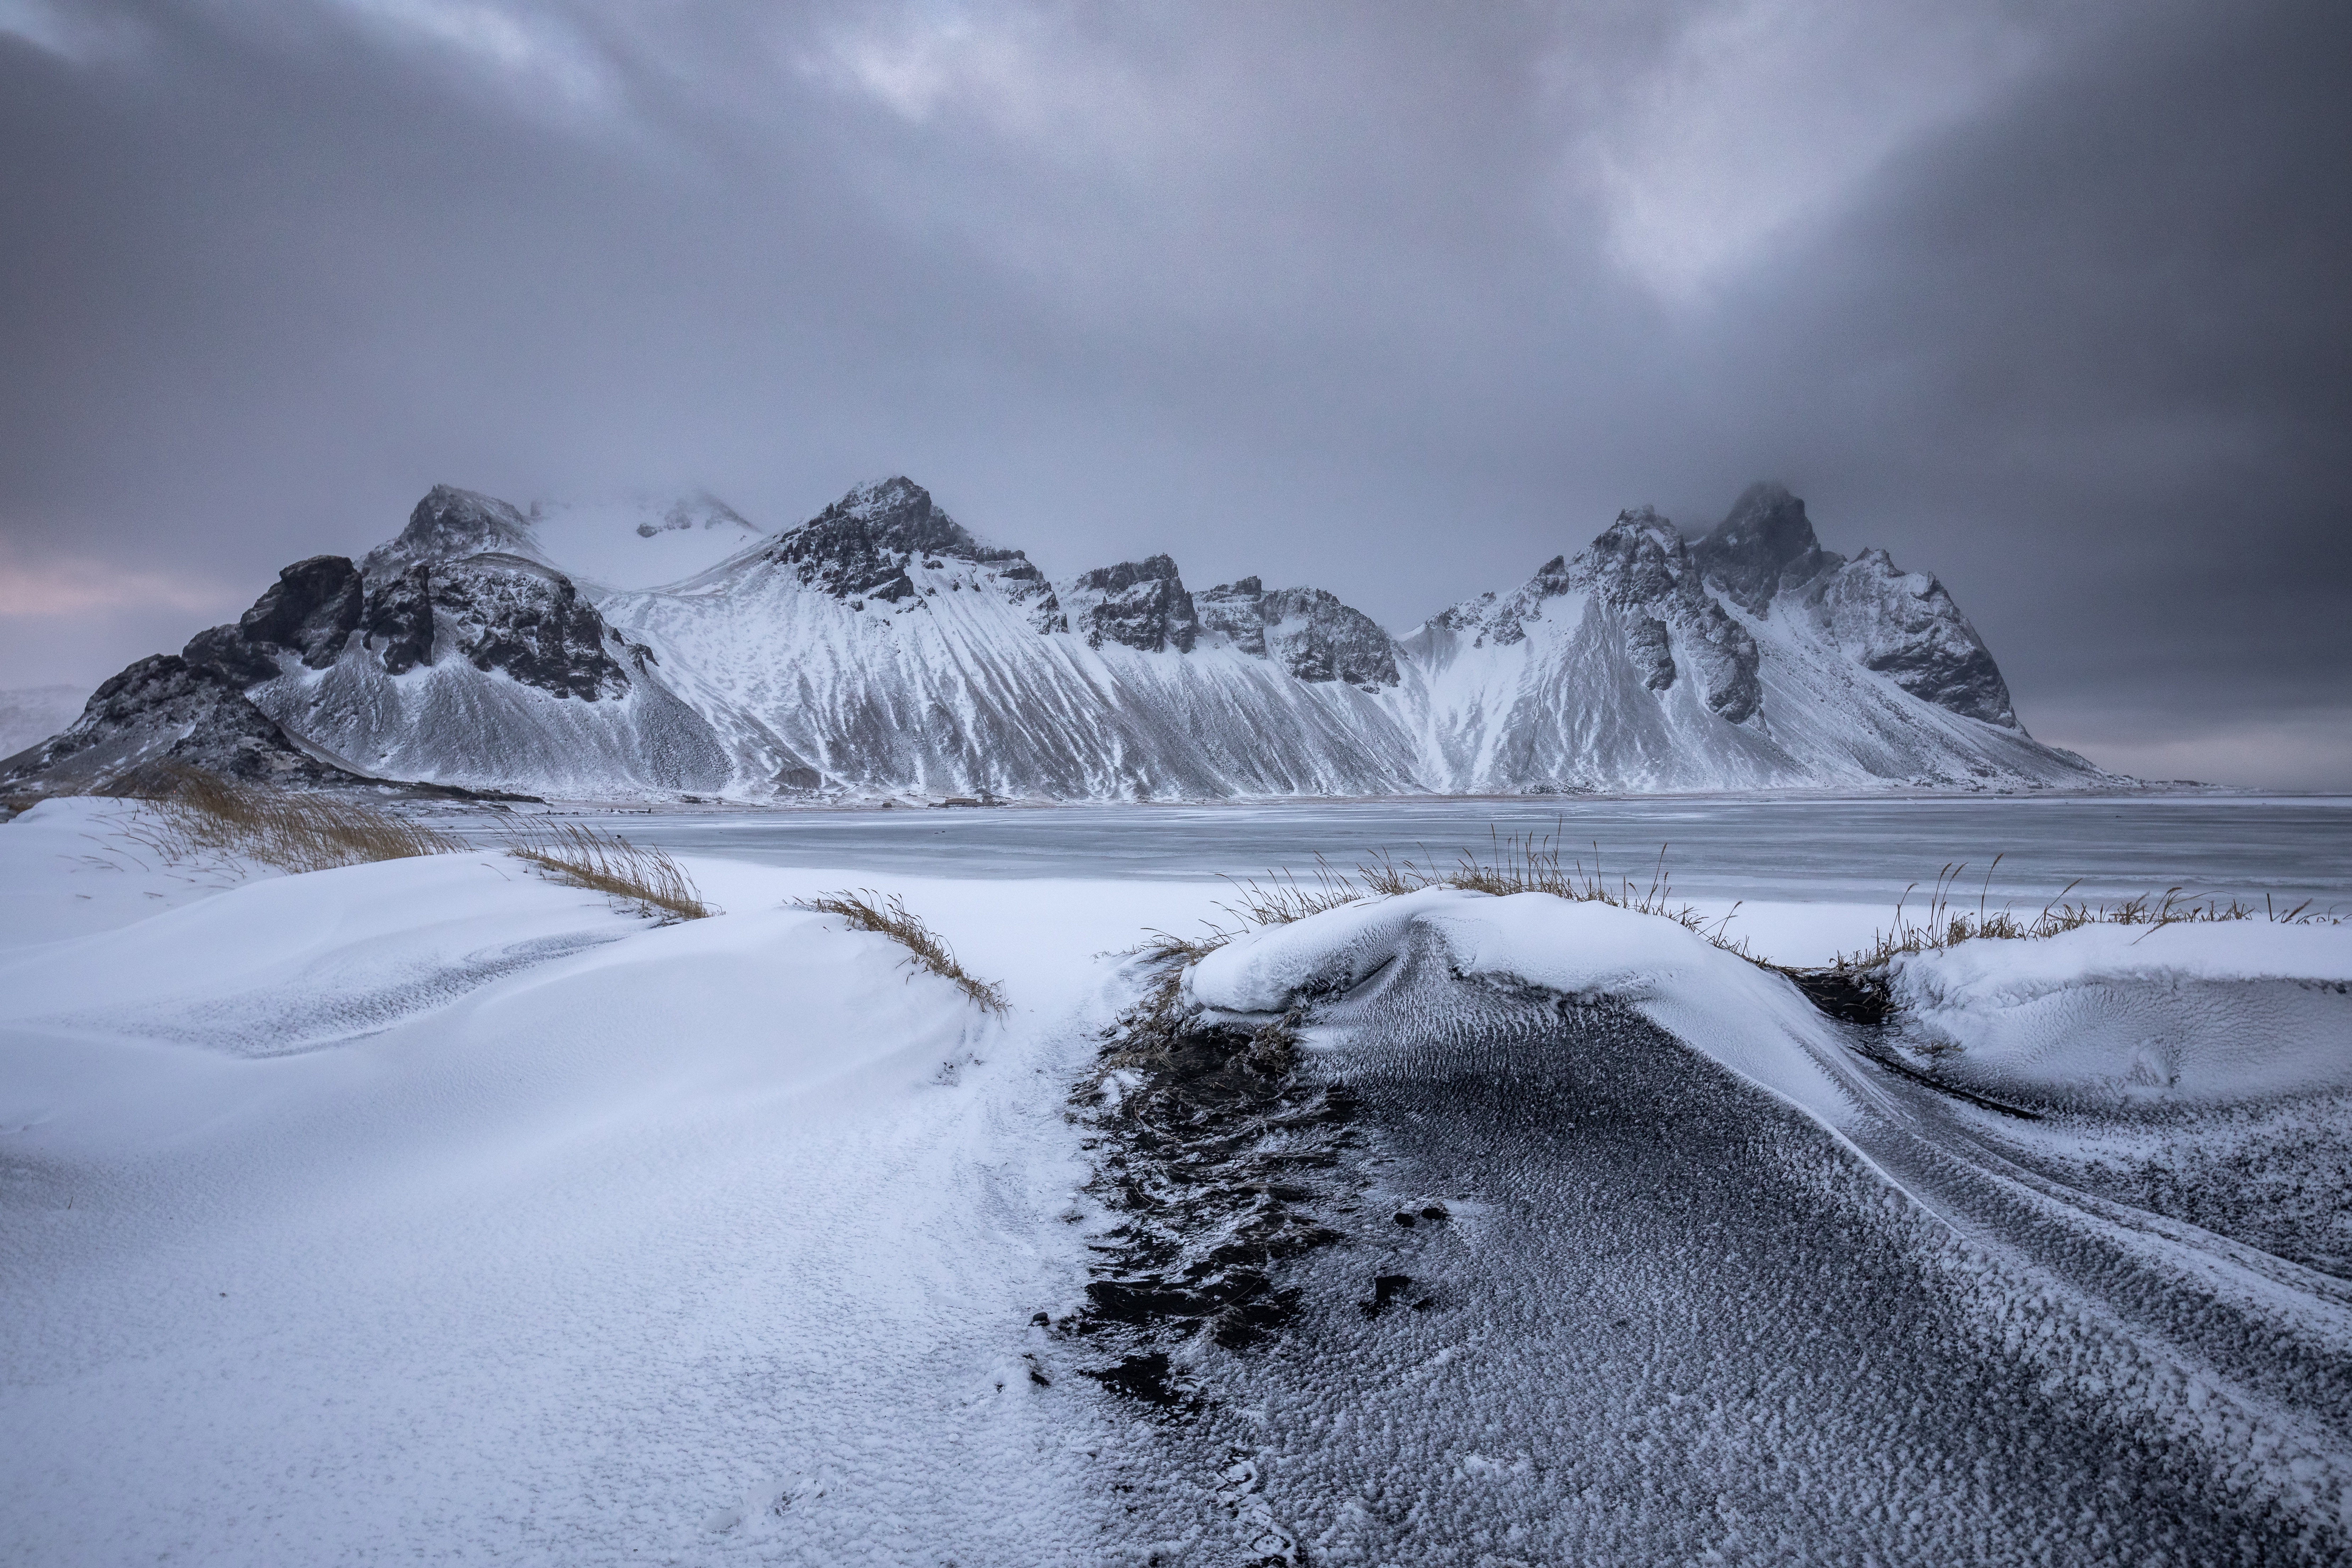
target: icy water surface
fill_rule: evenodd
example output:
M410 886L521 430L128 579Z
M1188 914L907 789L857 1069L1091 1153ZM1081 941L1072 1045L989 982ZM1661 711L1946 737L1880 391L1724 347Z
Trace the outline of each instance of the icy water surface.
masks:
M2039 902L2080 878L2079 894L2116 898L2181 886L2189 896L2213 894L2352 910L2352 797L1824 800L1683 797L1594 801L1428 800L1184 806L1132 805L769 812L667 812L614 824L628 836L678 850L794 867L854 868L943 877L1103 877L1166 879L1256 875L1279 866L1307 873L1319 853L1342 868L1380 851L1417 858L1488 847L1491 836L1552 835L1569 858L1645 885L1664 853L1675 892L1690 898L1770 898L1892 903L1909 883L1930 884L1946 863L1967 862L1970 900L1997 854L2002 858L1990 888L1999 897Z

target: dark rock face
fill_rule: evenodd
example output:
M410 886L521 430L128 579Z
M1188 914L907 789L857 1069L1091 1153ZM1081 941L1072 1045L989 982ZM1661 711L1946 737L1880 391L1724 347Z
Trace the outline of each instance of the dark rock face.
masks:
M1626 651L1642 673L1647 689L1657 692L1670 689L1677 674L1665 622L1652 616L1639 616L1627 623Z
M103 789L134 780L143 772L172 766L192 767L235 780L303 787L364 784L372 782L312 757L247 699L232 678L174 655L157 655L137 661L97 689L77 722L59 735L0 763L0 787L68 790Z
M309 668L322 669L331 666L360 623L366 592L359 571L348 558L322 554L282 569L278 580L235 625L211 628L191 640L182 655L191 665L213 668L242 687L277 677L282 668L282 656L291 654Z
M518 557L489 555L431 573L430 603L439 629L448 636L457 652L481 670L503 672L517 680L558 695L592 700L625 694L630 681L610 648L618 642L594 607L582 601L569 577Z
M399 675L433 661L435 644L431 579L434 567L421 563L399 576L378 586L371 595L365 607L363 625L367 647L377 655L387 673Z
M1197 639L1199 624L1192 597L1183 585L1173 560L1160 553L1139 563L1128 562L1082 574L1064 596L1071 609L1071 626L1097 648L1108 640L1149 652L1171 648L1189 653Z
M1971 625L1933 575L1903 573L1882 550L1867 550L1853 560L1820 548L1801 500L1778 483L1761 482L1745 491L1726 519L1690 552L1707 582L1752 616L1768 616L1778 603L1786 612L1810 615L1848 656L1865 668L1888 675L1911 694L1965 716L2011 728L2018 727L2005 680Z
M1265 596L1261 578L1251 576L1193 595L1200 630L1223 636L1237 650L1261 658L1267 653L1263 602Z
M1393 639L1379 626L1325 590L1299 587L1266 592L1258 577L1249 577L1195 596L1201 629L1225 635L1242 652L1275 658L1298 679L1311 682L1344 681L1358 686L1393 685L1399 680Z
M1704 577L1751 615L1765 616L1776 594L1799 587L1843 563L1844 557L1821 549L1801 501L1776 481L1754 483L1740 496L1725 520L1691 549L1691 555Z
M2008 728L2018 728L2011 697L1997 665L1970 623L1931 574L1905 574L1884 550L1870 549L1808 589L1807 605L1846 654L1868 668L1886 674L1913 695L1962 715Z
M1668 689L1680 672L1672 649L1677 647L1701 683L1706 708L1731 723L1743 722L1760 706L1759 653L1753 637L1703 590L1697 567L1679 531L1649 507L1624 511L1579 560L1584 579L1597 595L1633 618L1628 633L1629 651L1644 668L1644 682L1654 690Z
M933 501L928 490L901 476L878 483L857 487L808 522L784 535L769 552L769 559L793 567L800 581L840 599L898 605L917 595L909 572L918 558L952 559L992 569L1013 601L1027 607L1032 623L1043 633L1069 629L1052 585L1021 551L984 547Z
M236 626L215 627L194 638L182 655L191 666L213 671L242 689L279 676L289 655L312 670L331 668L360 633L357 657L376 658L387 674L399 675L433 663L445 647L477 666L561 696L593 700L625 694L630 682L613 649L617 639L566 576L511 553L476 552L453 561L429 552L457 532L473 537L481 520L499 521L466 493L441 487L421 503L402 540L425 552L404 570L370 581L344 557L321 556L290 566ZM520 518L503 502L491 504Z

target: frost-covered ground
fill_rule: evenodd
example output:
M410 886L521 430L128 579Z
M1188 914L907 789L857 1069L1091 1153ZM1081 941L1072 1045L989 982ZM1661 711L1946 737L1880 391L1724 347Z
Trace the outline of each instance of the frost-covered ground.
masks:
M1905 1023L1865 1038L1780 981L1660 921L1600 907L1433 891L1243 938L1192 971L1175 1005L1191 1017L1295 1030L1301 1078L1353 1090L1325 1244L1280 1264L1297 1313L1268 1343L1225 1351L1177 1321L1088 1335L1068 1331L1129 1215L1106 1207L1099 1125L1071 1107L1108 1026L1156 978L1108 952L1213 913L1223 885L1149 874L1013 876L968 857L788 866L701 855L688 864L721 917L660 928L484 851L290 877L163 860L135 805L56 800L0 833L0 1561L50 1563L443 1561L838 1563L2336 1561L2352 1538L2352 928L2210 927L1970 946L1900 970ZM783 904L844 885L899 893L1013 1003L1001 1020L902 964L900 949ZM1189 1405L1163 1411L1083 1375L1156 1347ZM1820 914L1765 908L1757 945L1822 942Z

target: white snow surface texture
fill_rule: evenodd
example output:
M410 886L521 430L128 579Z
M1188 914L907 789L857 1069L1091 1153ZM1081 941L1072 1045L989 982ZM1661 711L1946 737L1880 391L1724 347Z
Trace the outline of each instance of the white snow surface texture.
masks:
M885 940L782 905L836 879L704 859L690 864L720 916L659 928L483 851L285 877L155 859L134 803L52 799L0 828L0 1562L47 1564L430 1562L1013 1564L1244 1561L1210 1460L1154 1471L1178 1436L1072 1373L1076 1349L1030 1323L1079 1301L1099 1227L1068 1092L1138 979L1097 948L1208 912L1217 889L1180 884L900 882L1013 997L1009 1018L989 1018ZM1622 1004L1880 1162L1901 1154L1894 1113L1791 986L1663 921L1600 906L1432 889L1235 940L1190 973L1192 1000L1244 1016L1370 991L1415 932L1443 942L1442 986ZM2343 1412L2292 1408L2255 1382L2204 1368L2155 1336L2129 1390L2051 1363L2096 1404L2179 1386L2167 1417L2237 1479L2331 1531L2352 1527ZM1905 983L1944 1002L1971 1049L1970 1017L2085 984L2223 984L2345 975L2341 941L2183 927L2164 950L1974 943ZM2098 1221L2199 1290L2335 1365L2352 1344L2352 1301L2339 1286L2208 1237ZM1440 1529L1475 1532L1530 1472L1511 1452L1553 1437L1498 1428L1367 1361L1331 1371L1394 1384L1431 1443L1456 1425L1479 1445L1424 1480ZM1892 1167L1869 1204L1970 1228L1964 1182ZM1540 1339L1445 1350L1415 1378L1444 1367L1566 1353ZM2096 1319L2047 1283L1986 1299L2066 1324ZM2337 1065L2297 1055L2257 1090L2342 1082ZM1296 1481L1264 1500L1288 1514L1340 1503ZM1450 1333L1445 1312L1363 1331ZM1297 1437L1307 1458L1338 1442L1338 1428ZM2021 1539L1986 1561L2038 1561Z
M1112 1446L1080 1410L1046 1422L1022 1358L1033 1310L1064 1308L1080 1273L1076 1236L1055 1219L1077 1173L1033 1032L1009 1035L884 940L787 908L765 873L698 867L738 912L659 930L493 854L449 855L197 889L106 831L114 802L50 801L0 830L0 869L14 902L86 925L79 935L11 928L0 963L0 1562L31 1564L429 1561L931 1563L950 1541L973 1562L1085 1561L1095 1526L1073 1502L1089 1450Z
M1972 941L1943 952L1905 955L1893 965L1893 993L1918 1039L1958 1078L2000 1091L2048 1095L2091 1092L2130 1100L2209 1101L2326 1089L2352 1089L2352 927L2325 924L2293 926L2252 921L2148 927L2091 925L2045 940Z
M860 487L809 523L763 537L718 502L604 537L584 514L530 517L491 498L436 489L435 516L367 558L372 589L420 563L489 576L526 560L570 576L609 628L618 668L587 695L533 683L463 651L482 646L478 628L448 612L425 662L388 673L371 632L252 688L253 700L296 735L365 773L584 799L691 792L747 799L906 793L1087 799L1837 787L2018 788L2114 783L2077 756L2041 745L2018 726L1990 656L1938 583L1870 551L1851 562L1818 550L1797 500L1763 486L1701 547L1643 508L1517 589L1471 599L1398 639L1318 589L1262 590L1255 578L1193 595L1165 555L1049 584L1018 552L984 547L905 479ZM659 588L633 587L688 549L751 538L720 563ZM1773 554L1731 524L1759 509L1794 530Z

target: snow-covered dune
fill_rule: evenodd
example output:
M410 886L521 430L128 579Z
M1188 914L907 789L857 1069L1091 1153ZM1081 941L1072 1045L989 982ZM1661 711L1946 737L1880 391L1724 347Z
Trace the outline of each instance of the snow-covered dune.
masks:
M1028 1043L988 1023L945 981L908 973L894 944L791 910L757 876L711 879L757 908L663 930L528 875L506 857L455 855L245 882L62 942L18 941L0 962L0 1442L12 1459L0 1484L0 1562L356 1563L399 1555L573 1563L657 1560L932 1561L950 1545L971 1562L1081 1561L1099 1534L1087 1450L1115 1445L1082 1407L1046 1415L1027 1369L1031 1315L1076 1289L1078 1238L1055 1218L1077 1174ZM12 894L74 901L68 867L42 865L65 816L95 818L94 802L64 802L0 829Z
M2192 1005L2173 1022L2206 1060L2295 1063L2255 1094L2125 1104L2045 1094L2042 1116L1932 1080L2042 998L2097 986L2167 1006L2193 984L2300 984L2340 1005L2346 951L2332 931L2172 927L2149 942L1974 943L1905 970L1901 994L1949 1041L1906 1068L1771 973L1659 918L1548 897L1435 890L1352 905L1232 940L1182 973L1103 951L1214 912L1214 885L917 879L689 861L719 916L660 927L487 849L288 877L171 853L146 806L89 798L46 801L0 831L0 1563L436 1561L963 1563L1791 1560L2177 1563L2340 1561L2352 1529L2352 1254L2335 1235L2348 1121L2340 1010L2282 1058L2256 1016ZM876 937L786 901L859 881L905 895L1013 1000L1000 1018ZM1229 1340L1184 1303L1241 1279L1265 1285L1266 1334ZM1259 1071L1271 1102L1223 1122L1203 1082ZM1165 1073L1171 1136L1119 1131ZM1188 1194L1223 1193L1223 1219L1187 1228ZM1161 996L1193 1032L1140 1037ZM2106 1075L2097 1052L2035 1069Z
M1305 1072L1349 1089L1366 1148L1361 1206L1374 1220L1287 1276L1298 1297L1289 1348L1256 1366L1170 1352L1206 1393L1254 1414L1168 1444L1171 1459L1245 1442L1290 1542L1337 1561L1462 1563L1500 1541L1521 1561L2032 1561L2335 1560L2352 1535L2352 1287L2305 1264L2344 1260L2323 1237L2342 1189L2345 1014L2327 1029L2337 1066L2312 1072L2314 1038L2295 1043L2307 1115L2278 1128L2227 1128L2238 1166L2314 1190L2307 1226L2218 1204L2188 1223L2178 1184L2230 1176L2184 1163L2148 1207L2110 1197L2115 1173L2084 1173L2082 1148L2116 1124L2029 1122L1885 1069L1788 984L1662 920L1548 898L1433 891L1329 912L1234 941L1189 969L1184 992L1207 1023L1296 1028ZM2171 953L2126 963L2048 943L1971 944L1958 987L2006 994L2095 974L2165 997L2177 975L2336 974L2341 937L2253 926L2215 942L2218 927L2177 928ZM2201 1014L2205 1046L2262 1057L2261 1016ZM2169 1124L2153 1141L2193 1143L2198 1129Z
M2107 1099L2215 1102L2352 1089L2352 926L2249 921L2150 927L2090 925L2042 941L1971 941L1943 952L1902 956L1892 965L1893 995L1919 1047L1946 1077L1994 1093L2040 1100Z

